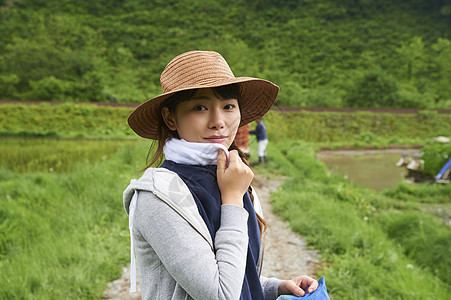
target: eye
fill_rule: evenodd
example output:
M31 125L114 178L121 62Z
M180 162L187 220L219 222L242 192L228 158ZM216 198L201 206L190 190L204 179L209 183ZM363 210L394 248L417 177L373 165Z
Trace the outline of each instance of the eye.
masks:
M228 104L224 106L224 109L229 110L231 110L235 108L236 106L233 104Z
M202 105L197 105L192 109L196 111L201 111L206 110L206 107Z

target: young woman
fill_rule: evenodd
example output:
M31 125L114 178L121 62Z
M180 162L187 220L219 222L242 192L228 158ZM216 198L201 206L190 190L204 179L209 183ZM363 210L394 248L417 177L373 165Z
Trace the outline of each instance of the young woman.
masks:
M285 281L260 276L263 249L260 243L265 226L257 196L250 186L254 175L234 143L234 138L239 127L260 118L270 109L278 93L278 87L269 81L246 77L235 77L223 57L219 53L208 51L192 51L177 56L166 67L161 76L162 94L140 105L130 116L128 120L130 126L139 136L156 141L148 167L140 179L132 181L124 192L124 207L129 215L132 246L132 292L136 290L135 255L138 266L140 288L143 299L274 299L283 294L304 295L307 287L311 293L318 287L318 282L306 275ZM149 166L163 162L157 169Z

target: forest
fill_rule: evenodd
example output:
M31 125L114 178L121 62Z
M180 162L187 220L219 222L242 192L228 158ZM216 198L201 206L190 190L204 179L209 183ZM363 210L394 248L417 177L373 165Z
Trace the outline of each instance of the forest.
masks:
M229 63L236 76L250 76L268 79L282 87L276 104L282 106L347 107L377 107L447 109L451 108L451 0L345 0L341 1L321 0L259 0L255 1L243 0L153 0L97 0L1 0L0 8L0 100L42 100L76 102L104 102L139 103L160 93L159 76L165 65L176 55L189 50L212 50L220 52Z

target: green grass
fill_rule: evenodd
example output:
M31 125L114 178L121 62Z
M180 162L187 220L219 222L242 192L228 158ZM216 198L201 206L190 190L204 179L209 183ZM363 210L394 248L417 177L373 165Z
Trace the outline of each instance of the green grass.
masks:
M394 198L409 202L434 203L451 203L451 188L449 184L430 184L426 183L414 185L406 183L401 183L394 189L388 190L384 192L385 195Z
M136 143L136 140L88 140L84 139L70 140L46 138L0 138L0 167L21 173L33 171L66 172L71 170L79 164L88 164L107 159L120 148L126 145L132 145Z
M129 127L127 123L127 118L133 109L126 107L113 107L97 106L86 104L79 104L67 103L59 105L51 105L47 103L43 103L38 105L26 105L4 104L0 105L0 136L5 137L42 137L87 138L129 138L135 136L133 132Z
M435 177L438 173L451 158L451 144L444 144L439 143L425 147L421 150L423 153L421 159L424 160L424 168L423 172L430 175Z
M134 147L116 142L118 151L106 159L88 163L83 161L68 172L52 173L45 171L18 173L1 166L0 175L0 267L0 299L99 299L107 286L107 282L120 277L122 267L127 264L129 257L129 238L127 218L122 206L122 193L131 178L139 176L136 171L144 166L147 144L142 142ZM77 147L78 141L66 142L66 146Z
M424 111L414 114L397 114L361 112L347 113L325 112L283 112L271 111L263 118L268 131L268 136L271 141L296 140L300 139L313 143L318 147L339 148L364 148L369 146L377 148L385 148L391 145L405 144L414 145L432 144L435 137L439 135L448 136L451 131L451 114L424 113ZM30 137L111 138L132 138L137 136L129 127L126 120L133 109L128 107L108 107L67 103L60 105L51 105L45 103L38 105L0 105L0 136L7 137Z
M362 112L345 113L329 112L310 112L306 111L294 112L280 112L272 111L264 117L270 139L275 141L292 140L302 140L325 146L360 148L369 147L384 148L389 145L404 144L417 145L433 143L433 138L440 135L448 136L451 129L451 115L434 113L426 114L424 110L416 114L397 114Z
M395 244L402 248L403 252L407 257L412 259L420 267L428 270L449 285L451 285L451 273L449 272L451 264L451 230L444 227L441 221L430 215L415 211L407 211L402 213L396 212L389 212L379 217L379 222L389 238L395 242Z
M356 186L339 175L329 172L323 163L317 162L314 157L314 148L304 142L296 140L282 143L274 143L268 149L268 164L255 167L257 172L266 176L284 175L288 177L278 191L271 196L274 211L288 221L293 230L306 237L310 246L320 251L322 260L326 265L317 275L326 277L330 294L336 299L448 299L451 295L451 283L448 273L451 268L449 238L451 231L440 219L432 216L422 217L420 201L403 201ZM427 224L426 240L420 240L421 236L400 232L401 239L395 234L405 221L413 219L423 224ZM447 186L443 192L451 195L451 187ZM421 247L411 248L421 241ZM442 200L449 203L451 199L446 197Z

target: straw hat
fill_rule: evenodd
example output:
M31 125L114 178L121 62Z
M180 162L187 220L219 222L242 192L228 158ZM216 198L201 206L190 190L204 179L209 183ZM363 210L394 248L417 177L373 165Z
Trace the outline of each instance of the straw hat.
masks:
M159 117L159 107L164 101L177 92L191 89L210 88L238 83L241 97L240 102L241 121L240 126L247 124L262 116L270 109L274 102L279 91L279 87L269 81L250 77L235 77L225 59L218 53L211 51L191 51L182 54L176 57L166 66L161 75L160 80L162 88L162 94L143 103L134 110L130 115L128 119L129 125L139 136L150 139L158 139L157 129Z

